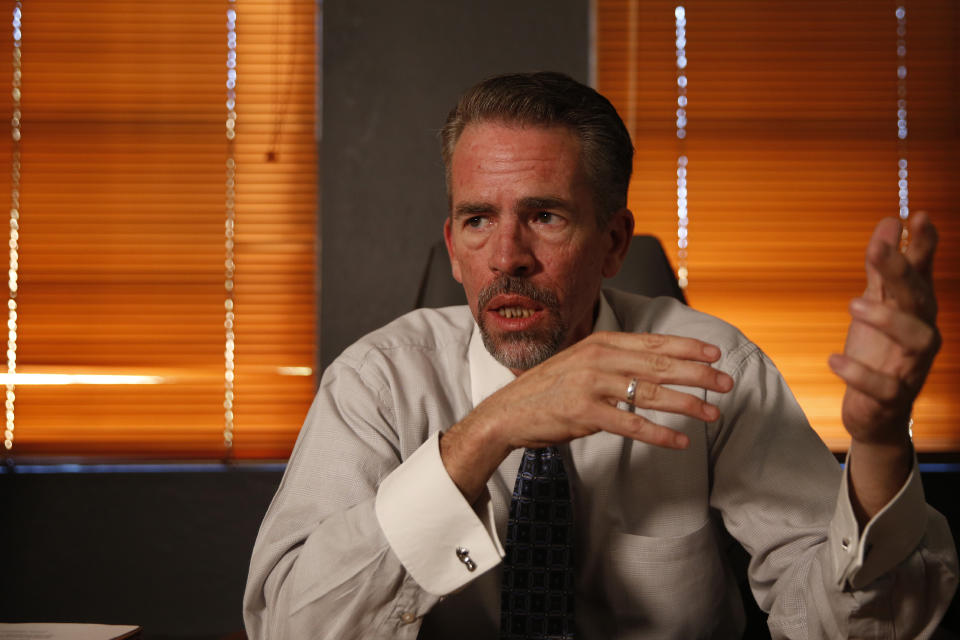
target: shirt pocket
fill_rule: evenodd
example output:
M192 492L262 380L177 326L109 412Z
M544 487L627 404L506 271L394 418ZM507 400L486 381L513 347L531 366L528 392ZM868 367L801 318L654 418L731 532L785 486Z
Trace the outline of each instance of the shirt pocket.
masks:
M656 633L670 630L667 637L686 638L712 637L718 625L723 626L729 617L727 592L728 582L724 559L712 521L708 519L701 527L691 533L674 537L650 537L614 531L611 535L605 556L602 588L615 617L628 627L652 630Z

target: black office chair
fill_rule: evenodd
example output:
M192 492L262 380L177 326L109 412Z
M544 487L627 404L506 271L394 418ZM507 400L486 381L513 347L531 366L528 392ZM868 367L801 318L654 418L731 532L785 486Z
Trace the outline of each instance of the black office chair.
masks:
M431 307L439 307L468 304L461 284L454 279L451 272L451 266L449 257L444 243L441 239L431 246L418 290L414 308Z
M648 235L633 236L630 248L620 270L616 276L605 281L605 286L652 297L671 296L686 304L686 300L658 238ZM415 308L428 307L437 307L466 304L466 299L461 285L453 279L448 255L443 241L439 241L431 247L415 301Z
M650 297L668 296L673 297L686 304L686 299L670 263L659 240L653 235L637 235L632 238L630 248L618 273L613 277L605 281L604 286Z

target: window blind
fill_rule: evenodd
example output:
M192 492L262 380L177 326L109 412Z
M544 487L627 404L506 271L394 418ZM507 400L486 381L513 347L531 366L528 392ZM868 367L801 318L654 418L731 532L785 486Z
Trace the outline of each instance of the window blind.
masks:
M315 60L313 1L140 2L108 0L91 5L63 0L22 2L21 35L19 280L16 348L17 373L142 375L158 379L156 384L16 385L12 455L153 458L286 457L314 392L316 231ZM234 400L225 407L227 156L235 161L234 311L235 359ZM230 151L227 136L228 10L235 10L236 60L235 137ZM232 408L233 447L225 447L226 409ZM2 158L10 164L15 142L4 133ZM0 197L11 198L11 180L0 180ZM9 90L0 106L9 115L14 106ZM4 42L11 56L14 42L9 34ZM3 2L9 17L18 3Z
M863 292L864 248L878 219L898 214L898 161L904 149L908 163L910 210L927 210L940 230L940 245L934 269L944 346L914 410L914 441L920 451L958 451L960 443L958 383L960 379L960 187L958 172L958 101L960 70L957 4L928 0L870 3L848 0L795 3L731 1L596 0L597 89L610 97L632 130L637 151L629 201L640 231L658 234L675 263L677 258L677 157L687 155L689 300L692 306L735 323L776 361L817 431L835 451L846 447L848 438L839 419L843 386L826 365L828 354L841 351L848 321L847 301ZM681 146L676 134L677 68L675 8L683 5L686 19L687 135ZM898 139L898 5L905 9L905 46L908 134L904 143Z

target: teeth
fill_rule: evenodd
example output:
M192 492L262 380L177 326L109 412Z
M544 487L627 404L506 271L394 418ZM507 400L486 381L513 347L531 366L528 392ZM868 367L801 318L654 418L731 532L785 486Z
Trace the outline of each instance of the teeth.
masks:
M500 316L507 318L526 318L533 315L534 311L529 309L517 307L504 307L497 310Z

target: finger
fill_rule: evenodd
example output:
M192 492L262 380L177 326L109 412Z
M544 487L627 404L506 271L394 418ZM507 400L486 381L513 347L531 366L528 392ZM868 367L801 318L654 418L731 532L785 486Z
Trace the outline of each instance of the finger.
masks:
M675 449L685 449L689 444L689 437L684 433L659 425L640 415L632 412L619 410L608 406L598 413L598 424L603 430L619 435L660 447Z
M905 254L907 259L924 279L928 280L932 279L932 267L933 259L938 242L938 232L925 212L916 213L909 221L910 237Z
M891 247L885 246L870 257L882 280L883 285L884 299L893 300L902 309L910 313L914 313L932 322L936 315L936 302L930 282L922 278L905 256Z
M654 352L672 357L703 362L714 362L720 358L722 352L717 346L693 338L651 333L599 332L588 338L627 350Z
M898 244L901 231L899 221L893 218L885 218L877 224L867 246L865 265L867 281L867 292L864 296L879 300L883 298L883 280L875 265L880 256L894 249Z
M621 376L613 375L604 375L597 378L598 391L614 406L621 401L630 403L638 407L683 415L710 423L721 417L719 408L691 394L668 388L655 383L638 380L636 390L632 402L626 395L626 387Z
M650 382L691 386L727 393L733 386L733 380L728 374L712 367L703 360L690 360L676 353L698 353L704 356L702 346L712 346L698 340L653 334L644 334L645 341L630 340L630 335L610 333L608 342L597 342L581 346L578 353L592 370L619 373L628 379L635 377ZM651 342L661 346L654 350L640 350L628 347Z
M884 334L909 353L935 353L940 348L940 337L935 327L915 316L882 303L873 302L864 298L856 298L850 302L849 309L853 318L871 326Z
M882 405L887 406L895 404L904 395L904 390L898 378L871 368L847 356L839 354L833 354L828 358L828 363L832 371L852 388L870 397Z
M601 357L591 360L593 370L617 374L621 376L618 380L629 380L634 377L644 383L667 384L695 387L724 393L732 389L734 382L730 375L705 363L693 362L655 353L641 353L622 350L617 353L606 353Z
M702 363L692 362L655 354L630 354L620 366L620 373L627 376L637 376L641 381L657 383L658 385L669 384L688 386L724 393L730 391L735 383L729 374Z

